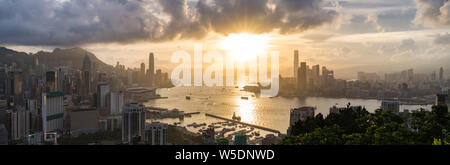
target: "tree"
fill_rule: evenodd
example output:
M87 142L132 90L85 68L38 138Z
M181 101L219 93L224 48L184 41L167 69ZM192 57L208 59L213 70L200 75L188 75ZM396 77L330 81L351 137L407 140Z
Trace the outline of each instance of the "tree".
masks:
M294 127L294 136L287 137L279 144L290 145L339 145L343 144L348 145L428 145L448 145L450 141L450 117L447 106L433 106L431 111L420 109L405 117L400 116L392 112L377 110L373 113L369 113L364 109L353 109L349 107L336 113L329 114L324 120L320 113L317 116L309 118L304 121L299 121Z

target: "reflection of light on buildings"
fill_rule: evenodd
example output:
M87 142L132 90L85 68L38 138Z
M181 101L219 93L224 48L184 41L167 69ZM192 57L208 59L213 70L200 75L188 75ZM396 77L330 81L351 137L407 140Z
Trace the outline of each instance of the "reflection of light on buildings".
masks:
M252 100L243 100L239 98L237 98L237 103L239 107L237 108L236 115L240 116L242 122L253 123L256 121L254 112L255 106L252 102Z

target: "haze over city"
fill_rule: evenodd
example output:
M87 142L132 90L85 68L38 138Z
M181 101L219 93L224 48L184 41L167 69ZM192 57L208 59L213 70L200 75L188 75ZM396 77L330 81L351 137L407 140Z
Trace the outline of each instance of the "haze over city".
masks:
M54 0L15 1L3 0L0 3L0 45L14 50L35 53L42 50L51 52L56 48L81 47L95 54L99 59L108 64L115 65L117 61L129 67L139 67L140 63L147 61L148 52L155 52L156 66L169 73L177 64L170 63L170 57L174 51L185 50L192 53L195 43L202 43L205 50L224 50L222 43L231 36L245 34L255 37L264 36L267 41L267 49L280 51L280 71L282 75L292 76L292 55L294 50L300 50L300 61L305 61L312 65L317 63L334 69L337 78L348 79L355 79L357 71L374 72L395 72L411 68L420 73L430 73L438 70L440 66L450 66L450 27L450 3L446 0L385 0L369 1L347 0L343 1L325 0L233 0L229 1L211 0L170 0L152 0L130 1L124 0L78 0ZM444 67L446 73L450 73L449 67Z

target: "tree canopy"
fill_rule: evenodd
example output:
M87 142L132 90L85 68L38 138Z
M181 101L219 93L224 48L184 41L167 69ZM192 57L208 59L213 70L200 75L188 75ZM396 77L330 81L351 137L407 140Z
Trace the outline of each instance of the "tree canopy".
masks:
M284 139L280 144L285 145L433 145L448 145L450 141L450 135L448 131L450 128L450 116L446 105L441 105L437 106L433 106L431 111L420 109L408 114L399 115L388 111L377 110L373 113L369 113L365 108L354 108L349 107L341 110L337 113L331 113L325 118L320 114L310 117L303 121L299 121L293 126L291 135Z

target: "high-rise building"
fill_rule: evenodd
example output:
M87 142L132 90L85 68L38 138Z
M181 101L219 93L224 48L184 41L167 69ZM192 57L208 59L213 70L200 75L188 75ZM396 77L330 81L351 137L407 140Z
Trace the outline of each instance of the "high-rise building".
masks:
M411 82L414 80L414 70L413 69L409 69L408 72L408 81Z
M6 74L6 70L4 68L0 67L0 95L5 95L6 93L6 78L7 78Z
M91 81L91 77L90 77L92 73L91 69L92 69L91 65L92 65L90 58L86 55L83 60L82 77L82 95L84 100L85 100L89 97L91 85L90 86Z
M399 100L383 100L382 102L381 109L384 111L390 111L397 114L399 113L400 105Z
M57 90L56 77L56 75L57 77L56 72L52 71L48 71L47 73L46 71L46 80L45 84L46 86L46 90L44 91L49 92L56 92Z
M83 64L82 69L83 71L87 71L91 72L92 64L90 59L87 54L86 54L83 60Z
M155 54L151 53L149 55L149 66L148 75L151 87L152 85L153 87L154 79L154 74L155 70L154 61L154 55Z
M430 78L431 76L431 81L436 81L437 77L436 71L434 71L432 72Z
M287 131L288 134L286 135L290 135L292 130L292 128L297 122L301 120L303 121L307 119L309 117L313 117L315 116L315 112L316 108L315 107L303 106L305 107L295 108L290 110L290 122L289 127Z
M83 99L84 100L88 99L88 98L90 94L90 72L88 71L82 71L82 80L81 91Z
M65 80L68 73L68 68L66 67L58 67L57 70L56 74L57 80L56 87L57 85L57 91L59 92L63 92L67 91L65 89L66 86L65 85Z
M167 123L153 122L147 125L146 124L145 132L145 136L144 141L147 143L145 144L154 145L165 145L167 144L168 134L168 125Z
M117 115L122 113L122 109L124 105L124 93L122 92L111 92L110 95L110 114L113 115Z
M43 131L44 133L53 132L59 131L63 129L63 119L64 115L63 108L63 93L61 92L53 92L49 93L42 93L42 102L41 106L42 112L42 117Z
M127 142L131 144L133 143L133 139L137 139L144 140L145 118L146 120L146 109L144 106L133 103L123 107L122 116L122 140L123 142Z
M303 93L305 92L307 85L307 72L308 68L307 67L306 62L301 62L300 67L298 70L298 75L297 79L298 90Z
M439 73L439 81L443 81L444 79L444 72L443 67L441 67Z
M15 105L23 105L23 101L22 84L22 72L18 70L14 70L12 71L8 71L7 77L6 88L6 95L9 96L8 99L8 107L11 107Z
M146 72L145 66L145 62L144 64L142 61L140 70L142 78L146 76L144 76L145 74L145 70Z
M107 103L107 95L109 94L110 90L110 86L108 84L104 83L99 83L97 86L97 107L100 108L106 108L108 106Z
M312 68L312 74L313 72L312 77L316 80L318 80L320 76L320 65L314 65Z
M296 50L294 52L294 65L293 63L294 67L293 65L294 71L294 76L297 82L298 74L299 58L299 52L300 51Z
M156 87L159 87L161 85L162 81L162 73L161 69L157 69L155 74L154 76L154 80L153 82Z
M446 94L437 94L436 97L435 105L444 105L448 104L448 96L450 95Z
M30 134L30 112L24 108L19 106L12 110L8 110L7 114L8 124L8 131L9 139L12 140L19 140L25 138L25 137L29 132Z

